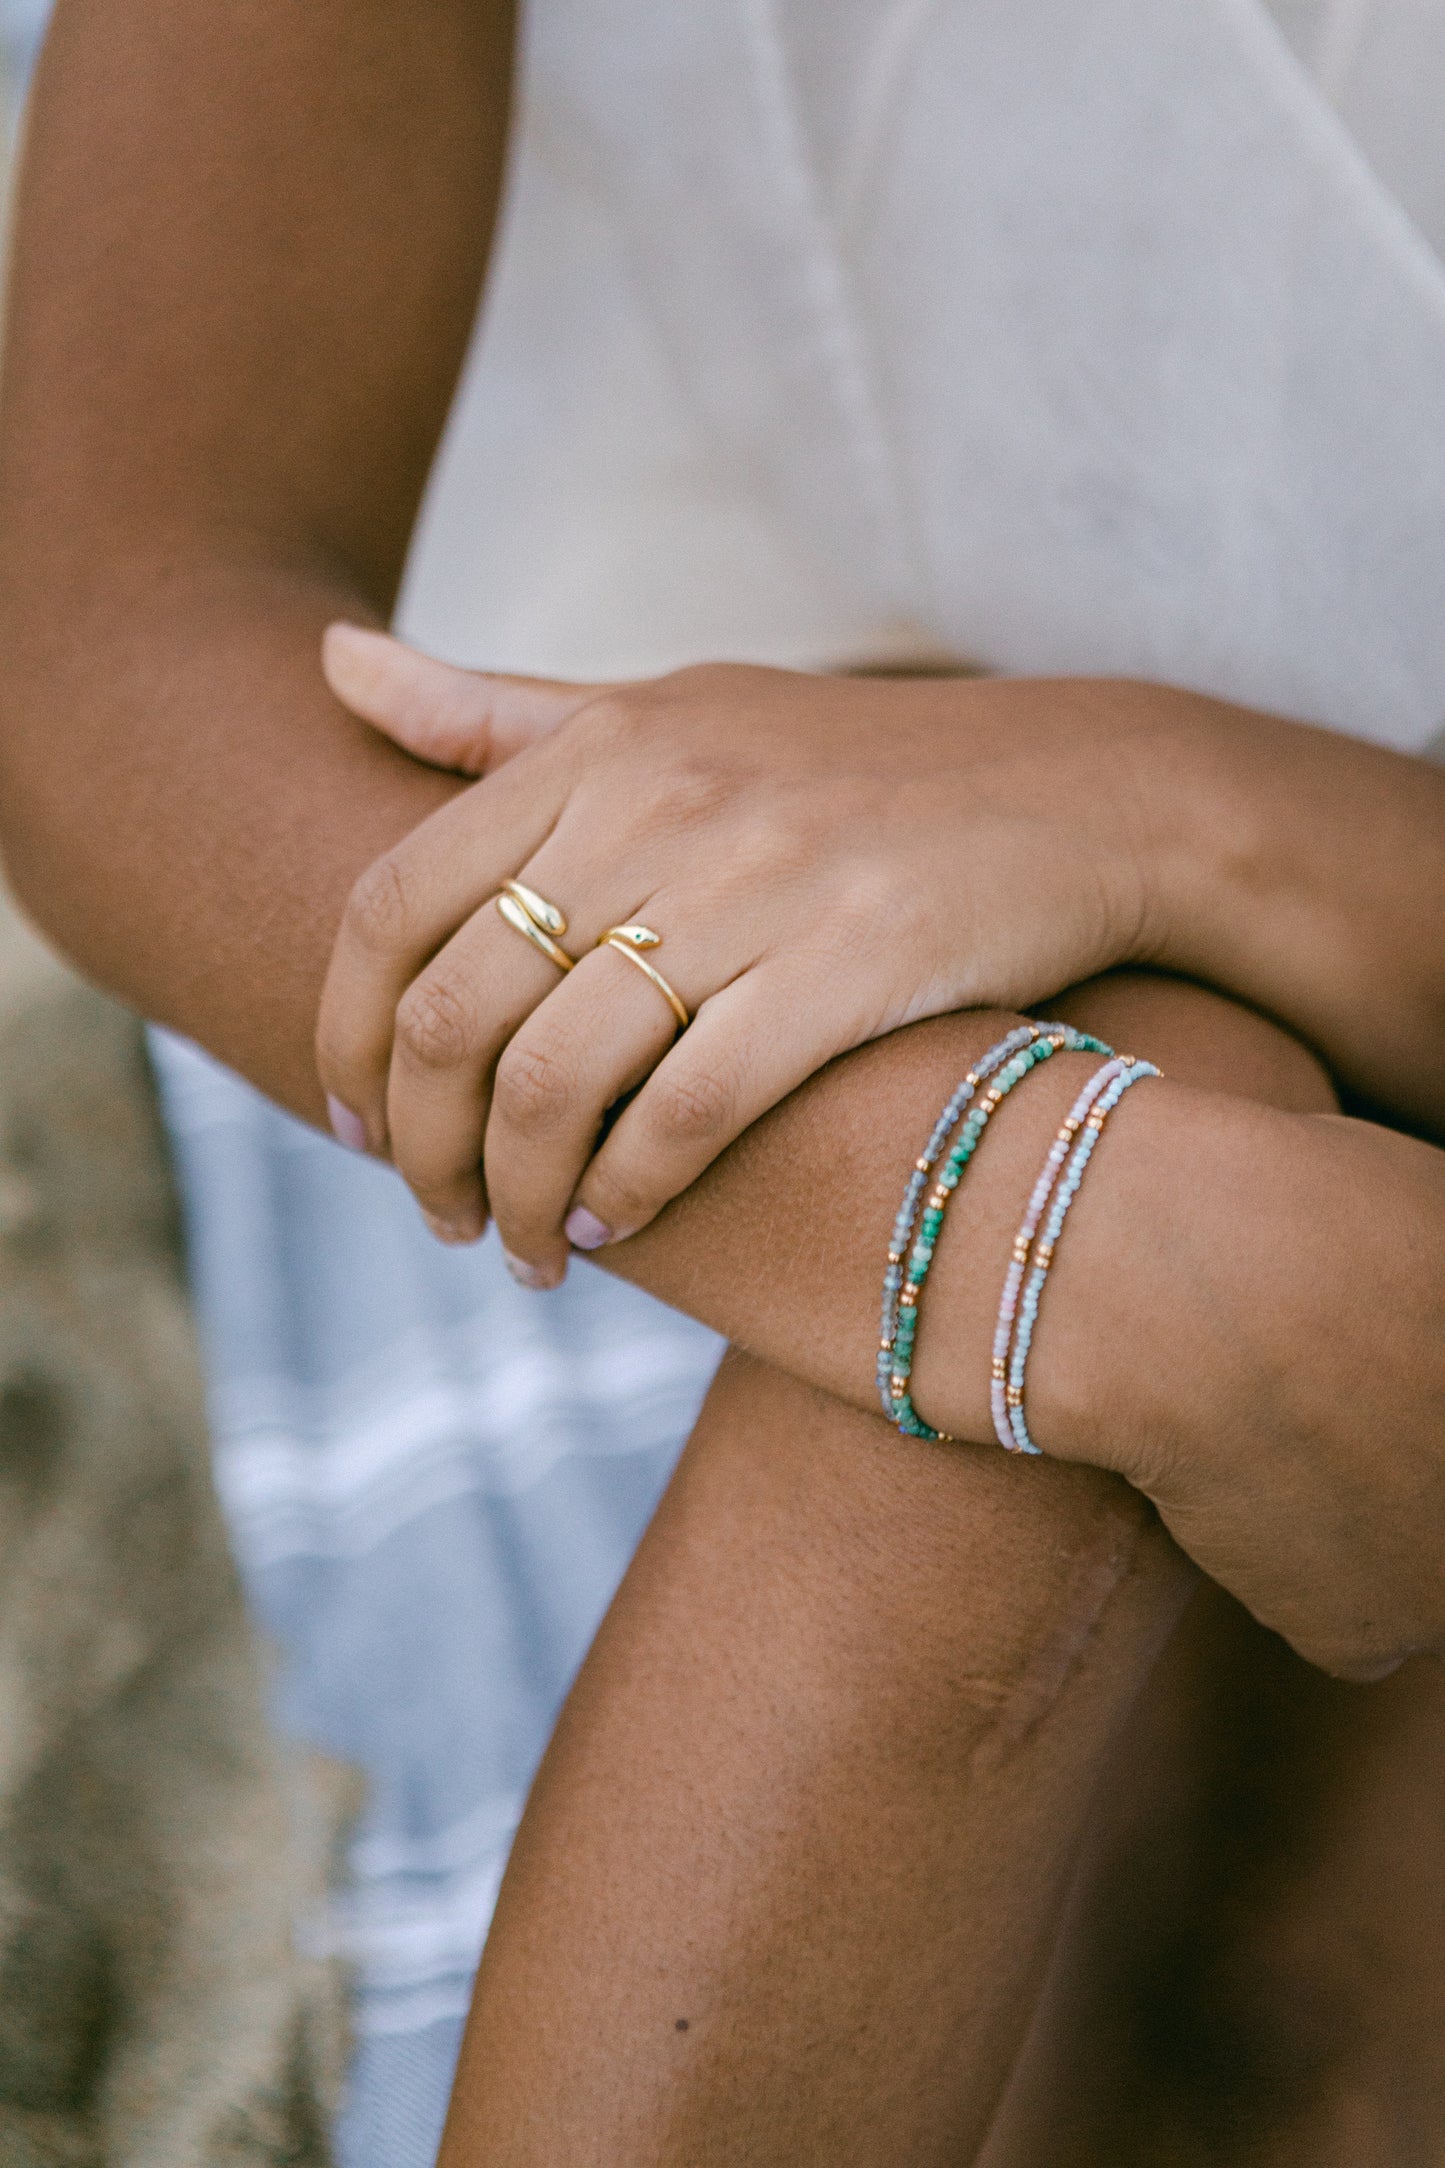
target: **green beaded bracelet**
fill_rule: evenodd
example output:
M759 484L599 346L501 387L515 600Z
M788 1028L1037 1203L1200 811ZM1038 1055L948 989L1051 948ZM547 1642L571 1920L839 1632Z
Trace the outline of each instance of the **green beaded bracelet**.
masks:
M898 1299L897 1322L890 1357L888 1387L892 1419L901 1432L929 1441L948 1442L948 1435L932 1428L918 1415L909 1391L917 1329L918 1308L950 1197L957 1187L997 1106L1034 1068L1060 1050L1096 1052L1107 1057L1112 1051L1090 1035L1065 1027L1056 1027L1016 1052L996 1074L988 1090L968 1112L921 1215Z

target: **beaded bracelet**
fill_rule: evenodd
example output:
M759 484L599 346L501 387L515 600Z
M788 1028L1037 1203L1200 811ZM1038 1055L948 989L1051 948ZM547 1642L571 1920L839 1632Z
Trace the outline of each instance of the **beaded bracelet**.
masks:
M986 1052L953 1092L935 1125L923 1154L915 1163L894 1226L886 1265L880 1323L880 1350L876 1368L880 1400L885 1414L892 1417L890 1356L896 1332L903 1266L913 1242L924 1186L949 1137L981 1082L998 1070L1011 1055L1043 1036L1063 1037L1070 1048L1108 1053L1103 1044L1067 1025L1031 1021L1016 1028Z
M991 1410L996 1436L1006 1451L1021 1451L1009 1422L1006 1397L1008 1355L1019 1294L1033 1241L1070 1148L1093 1105L1108 1084L1130 1066L1130 1058L1114 1056L1090 1078L1081 1091L1052 1142L1016 1236L1002 1294L992 1350L991 1387Z
M1160 1071L1148 1062L1132 1062L1102 1089L1086 1117L1069 1165L1059 1181L1041 1238L1033 1252L1032 1266L1019 1309L1008 1370L1005 1406L1014 1451L1037 1455L1040 1450L1030 1437L1024 1414L1026 1368L1041 1296L1062 1227L1109 1114L1129 1088L1146 1076L1159 1077Z
M877 1384L884 1413L892 1420L891 1353L896 1332L903 1265L912 1244L924 1186L962 1113L980 1085L1014 1053L1042 1035L1046 1027L1032 1021L1013 1030L1004 1039L992 1046L966 1075L942 1110L922 1155L915 1162L895 1221L886 1264L880 1323L880 1346L877 1367Z
M997 1106L1032 1069L1061 1049L1112 1053L1103 1043L1066 1025L1024 1027L1028 1042L1019 1047L1016 1032L983 1058L998 1071L988 1091L967 1114L920 1217L904 1274L900 1242L894 1241L885 1278L884 1327L877 1370L886 1413L900 1431L933 1442L947 1439L920 1418L908 1392L917 1330L918 1306L951 1194L958 1185ZM958 1088L948 1106L963 1109L977 1088L982 1062ZM916 1189L911 1179L900 1224ZM922 1161L915 1168L915 1177L928 1169ZM894 1275L901 1276L895 1293Z

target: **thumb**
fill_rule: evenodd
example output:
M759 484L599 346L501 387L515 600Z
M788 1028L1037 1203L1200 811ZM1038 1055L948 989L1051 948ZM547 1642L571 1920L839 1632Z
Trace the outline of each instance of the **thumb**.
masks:
M493 770L554 729L595 695L597 687L467 670L429 657L386 634L341 621L328 626L322 641L322 666L329 688L348 709L416 757L433 765L476 777Z

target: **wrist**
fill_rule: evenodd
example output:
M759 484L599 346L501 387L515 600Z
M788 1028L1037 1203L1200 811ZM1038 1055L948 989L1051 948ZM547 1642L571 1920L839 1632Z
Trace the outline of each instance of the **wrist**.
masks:
M1131 1095L1098 1148L1055 1258L1035 1340L1028 1385L1028 1421L1039 1446L1051 1458L1097 1466L1138 1482L1153 1463L1160 1436L1177 1434L1179 1411L1170 1398L1183 1384L1178 1350L1171 1344L1176 1318L1188 1319L1196 1293L1185 1258L1169 1236L1184 1200L1175 1194L1171 1139L1179 1094L1151 1080Z
M1140 937L1131 961L1227 985L1227 959L1268 857L1269 816L1251 783L1252 763L1243 736L1244 714L1218 701L1166 686L1142 685L1131 688L1144 723L1132 741L1134 773L1128 778L1138 813L1135 835ZM1248 717L1248 723L1262 725L1265 718Z
M1198 986L1147 974L1116 974L1053 1005L1063 1017L1157 1063L1166 1074L1131 1091L1112 1120L1073 1211L1051 1277L1030 1375L1031 1428L1046 1453L1111 1469L1148 1488L1160 1458L1195 1437L1210 1451L1252 1390L1240 1366L1257 1319L1244 1292L1246 1263L1264 1258L1268 1285L1282 1217L1268 1205L1274 1165L1287 1145L1280 1117L1329 1113L1336 1105L1329 1080L1312 1055L1268 1020Z

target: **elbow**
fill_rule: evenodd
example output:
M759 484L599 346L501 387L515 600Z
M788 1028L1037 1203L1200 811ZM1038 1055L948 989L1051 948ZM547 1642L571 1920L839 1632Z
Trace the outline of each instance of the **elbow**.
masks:
M0 863L4 870L6 888L37 926L46 931L47 901L59 885L53 836L36 788L31 761L27 758L16 713L15 687L11 684L6 702L8 711L0 738Z
M66 951L71 947L59 923L59 915L49 908L58 885L53 878L48 878L43 863L37 862L38 855L27 851L22 841L17 845L14 824L6 817L0 820L0 864L4 872L5 916L22 920L51 947Z
M25 920L47 943L88 975L105 978L98 948L93 948L92 925L98 916L86 899L97 886L92 815L66 788L65 764L39 754L40 730L27 715L13 681L6 689L6 717L0 736L0 861L4 889Z

